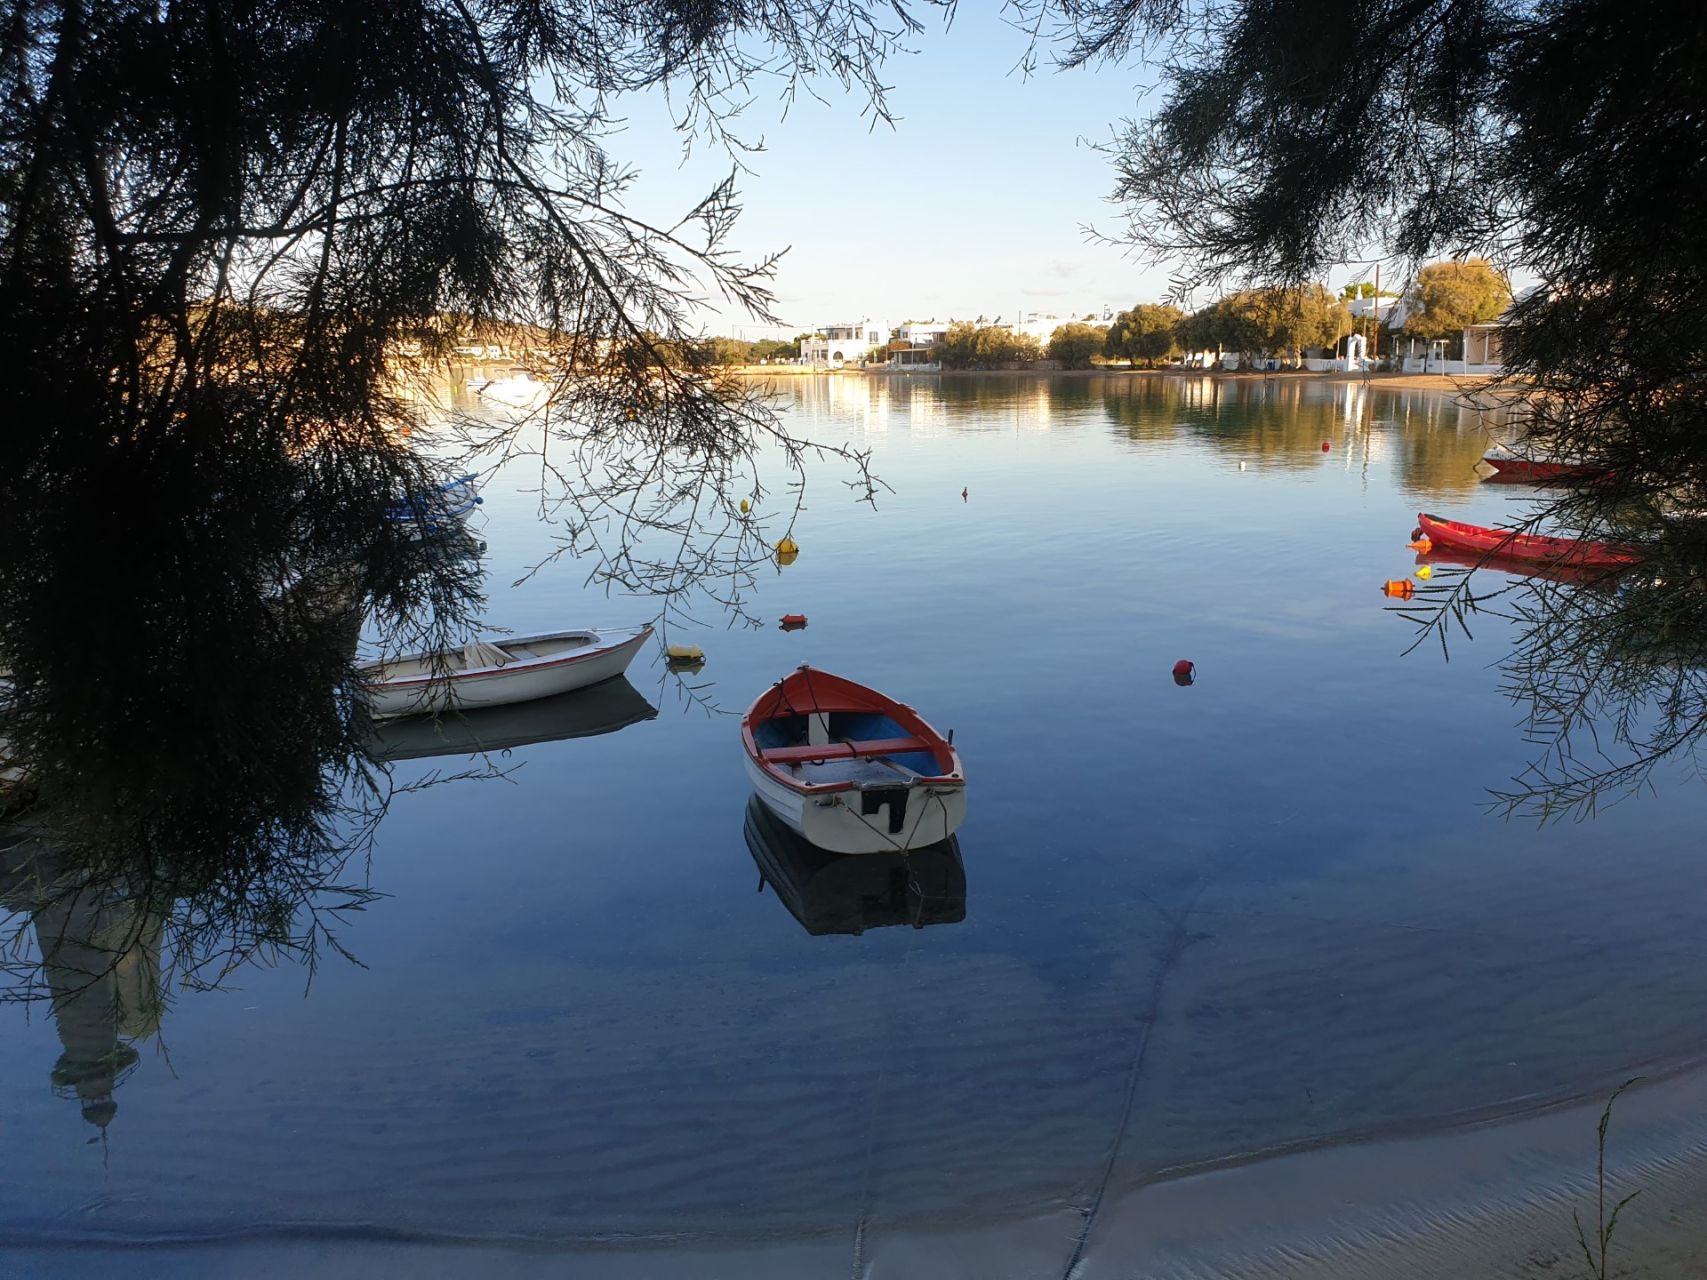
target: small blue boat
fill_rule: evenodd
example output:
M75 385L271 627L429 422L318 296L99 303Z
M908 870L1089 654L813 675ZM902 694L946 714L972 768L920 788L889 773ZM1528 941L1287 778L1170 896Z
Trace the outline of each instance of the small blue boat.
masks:
M441 524L463 518L484 500L477 492L479 476L471 473L446 482L387 508L386 518L395 521L415 521L431 532Z

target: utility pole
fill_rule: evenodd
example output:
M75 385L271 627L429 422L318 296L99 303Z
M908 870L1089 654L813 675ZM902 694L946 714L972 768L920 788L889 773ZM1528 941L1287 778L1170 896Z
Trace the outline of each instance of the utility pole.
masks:
M1379 355L1379 334L1381 326L1380 295L1380 265L1377 261L1374 272L1374 287L1375 287L1373 312L1374 320L1370 345L1370 351L1371 359L1377 359Z

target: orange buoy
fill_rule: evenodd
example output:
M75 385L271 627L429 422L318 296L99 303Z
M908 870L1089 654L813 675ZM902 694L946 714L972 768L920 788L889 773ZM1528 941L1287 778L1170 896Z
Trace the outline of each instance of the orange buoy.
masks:
M1390 580L1385 583L1383 589L1384 596L1408 599L1414 594L1415 588L1414 583L1408 579L1403 580Z
M800 629L806 627L808 620L805 614L784 614L780 620L781 627L786 630Z
M1427 554L1433 550L1433 539L1426 534L1407 544L1408 548L1423 554Z

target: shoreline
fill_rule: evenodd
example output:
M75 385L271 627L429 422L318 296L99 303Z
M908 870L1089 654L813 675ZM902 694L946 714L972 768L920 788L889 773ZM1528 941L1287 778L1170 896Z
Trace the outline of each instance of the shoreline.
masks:
M742 366L729 370L739 377L790 380L799 378L872 377L908 380L916 378L1152 378L1238 382L1285 382L1294 381L1363 384L1379 389L1439 391L1470 394L1488 391L1493 379L1486 375L1375 373L1366 376L1349 372L1296 370L1267 371L1253 370L1137 369L1121 367L1097 367L1075 370L1041 369L955 370L914 373L889 373L881 370L857 369L826 370L794 365Z
M291 1277L309 1273L332 1280L408 1271L420 1280L479 1274L499 1280L543 1280L570 1265L585 1280L787 1280L846 1274L853 1259L868 1280L990 1280L1060 1274L1081 1238L1074 1280L1118 1280L1141 1264L1144 1280L1199 1280L1213 1275L1292 1280L1410 1280L1418 1276L1529 1280L1578 1273L1573 1210L1594 1230L1596 1130L1606 1098L1594 1097L1415 1134L1311 1147L1168 1176L1110 1195L1088 1224L1081 1206L1063 1206L998 1224L921 1227L875 1221L827 1235L773 1235L755 1221L750 1240L651 1237L573 1241L386 1238L384 1230L318 1232L306 1222L202 1241L38 1241L0 1249L0 1262L42 1280L85 1275L109 1262L141 1277ZM1616 1102L1606 1145L1607 1205L1640 1190L1621 1218L1608 1255L1617 1272L1661 1280L1687 1280L1707 1265L1707 1068L1695 1066L1635 1085Z

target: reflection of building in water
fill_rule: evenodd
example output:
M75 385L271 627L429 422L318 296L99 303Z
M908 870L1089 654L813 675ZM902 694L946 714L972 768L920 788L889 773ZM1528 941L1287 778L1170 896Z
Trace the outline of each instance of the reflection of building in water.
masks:
M840 855L816 848L775 818L755 796L748 803L745 819L745 839L761 875L761 890L767 884L809 934L862 934L866 929L905 924L918 928L964 920L967 882L956 838L906 853Z
M944 419L937 393L938 378L926 378L902 380L847 374L789 379L785 389L793 395L795 416L813 428L856 432L859 438L874 439L886 435L893 425L902 425L915 439L941 434Z
M157 1033L162 1007L160 976L162 918L143 909L121 884L82 884L57 866L51 851L37 840L0 835L0 908L30 915L52 1015L63 1048L50 1076L57 1093L78 1099L84 1119L104 1130L117 1112L114 1089L140 1056L133 1044Z

